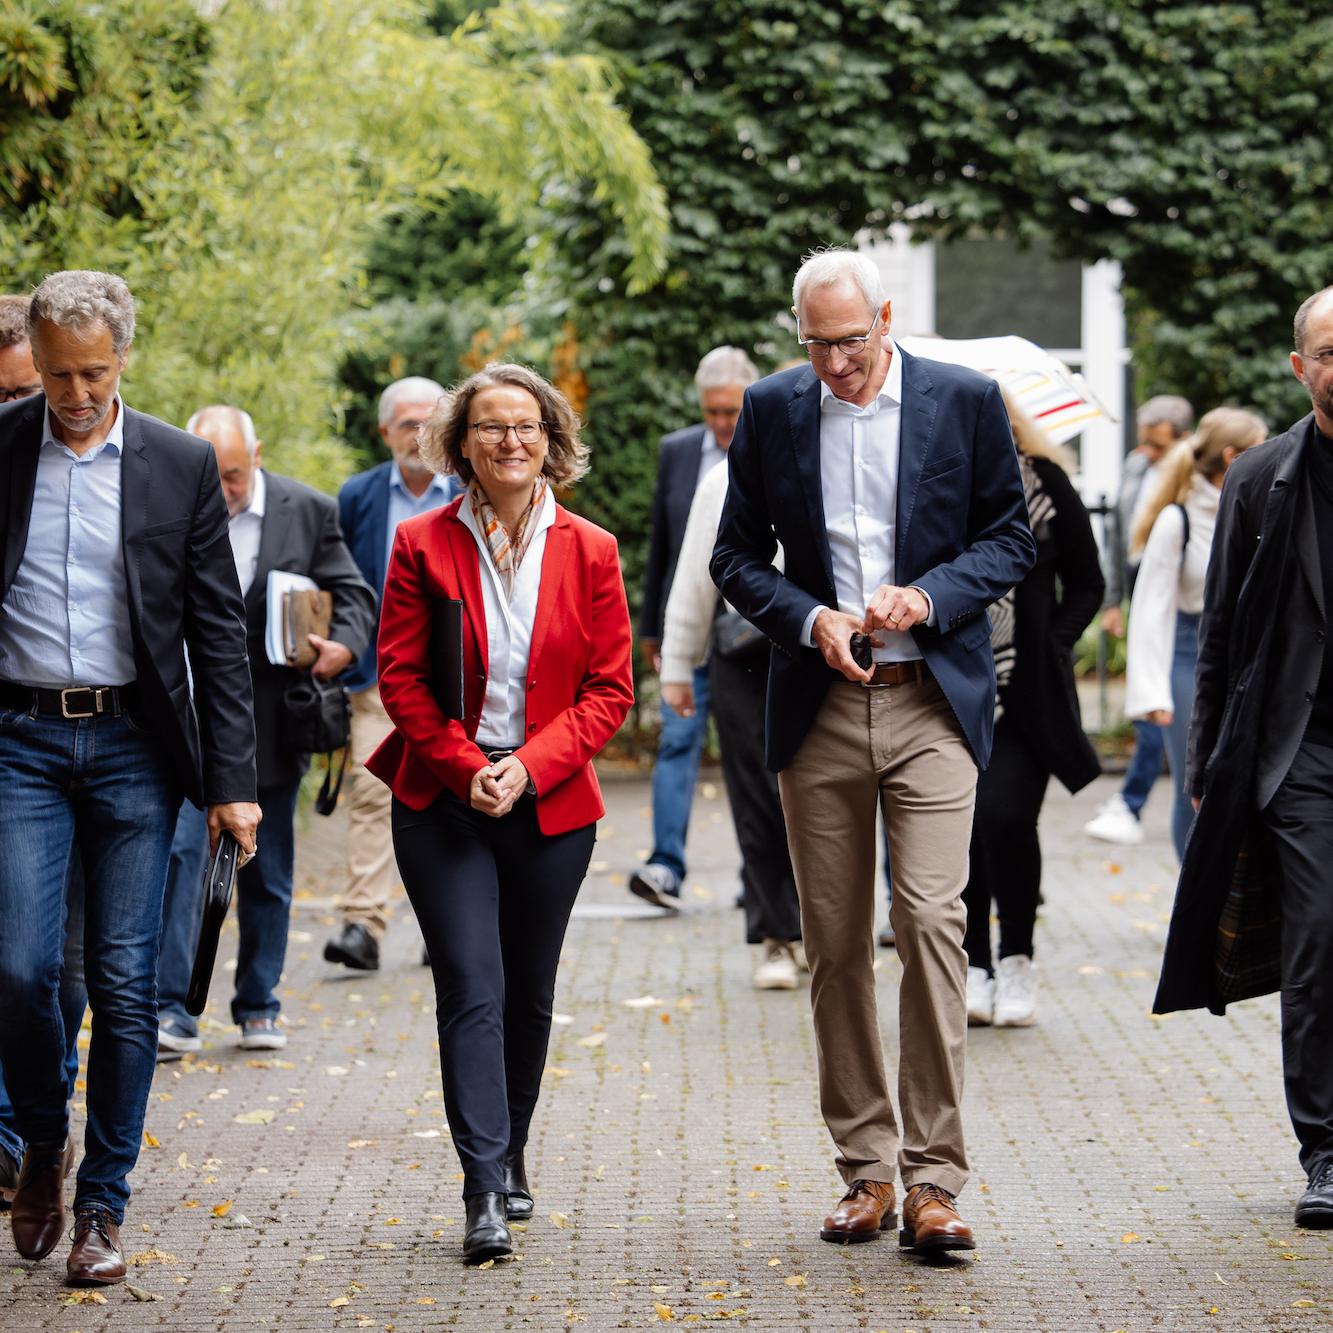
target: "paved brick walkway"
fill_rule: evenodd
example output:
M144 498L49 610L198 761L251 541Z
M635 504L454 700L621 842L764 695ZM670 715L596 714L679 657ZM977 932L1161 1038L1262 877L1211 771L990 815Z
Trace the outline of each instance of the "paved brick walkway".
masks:
M971 1033L966 1119L975 1174L962 1203L980 1238L976 1255L935 1267L900 1254L891 1238L844 1249L817 1240L818 1221L840 1191L815 1099L807 994L754 994L734 898L735 851L720 791L706 783L697 806L684 916L648 920L624 891L624 874L647 845L646 783L608 782L610 808L562 969L550 1070L529 1158L539 1206L513 1260L479 1272L458 1262L463 1207L439 1091L431 989L407 909L395 920L381 973L349 978L320 961L342 840L339 821L307 820L284 1006L292 1041L280 1059L256 1059L234 1048L232 1028L212 1021L202 1059L159 1068L125 1239L140 1299L124 1288L76 1305L62 1285L63 1250L40 1266L8 1265L0 1313L3 1330L236 1330L617 1329L718 1321L764 1330L1300 1330L1333 1327L1333 1234L1297 1233L1289 1218L1301 1181L1280 1091L1276 1003L1244 1004L1225 1020L1190 1014L1156 1022L1148 1014L1173 881L1163 787L1150 802L1148 842L1127 852L1084 843L1078 826L1114 787L1108 778L1074 800L1054 789L1045 818L1047 903L1037 941L1044 978L1039 1028ZM883 1028L894 1042L896 958L882 952ZM226 974L218 975L214 1015L225 1015Z

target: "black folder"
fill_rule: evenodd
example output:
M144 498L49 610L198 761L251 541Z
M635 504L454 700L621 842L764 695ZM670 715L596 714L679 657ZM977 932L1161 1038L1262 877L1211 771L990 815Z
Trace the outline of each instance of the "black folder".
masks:
M465 717L463 657L463 602L459 599L436 599L432 608L430 651L431 655L431 686L446 718L461 720Z
M239 845L233 834L224 830L220 835L216 852L208 859L203 886L203 902L199 934L191 978L185 1004L187 1012L196 1016L202 1013L206 1003L219 941L220 932L233 897L241 856Z

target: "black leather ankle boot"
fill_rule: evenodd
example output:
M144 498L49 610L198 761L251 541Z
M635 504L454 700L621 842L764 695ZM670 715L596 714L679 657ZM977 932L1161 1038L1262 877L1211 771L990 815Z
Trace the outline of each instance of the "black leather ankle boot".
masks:
M465 1261L473 1264L510 1254L512 1250L512 1238L505 1219L506 1194L498 1192L487 1192L470 1196L465 1200L466 1216L466 1228L463 1240L463 1252Z
M534 1202L526 1176L523 1151L521 1149L506 1156L504 1160L505 1186L507 1193L506 1216L508 1220L528 1221L534 1213Z

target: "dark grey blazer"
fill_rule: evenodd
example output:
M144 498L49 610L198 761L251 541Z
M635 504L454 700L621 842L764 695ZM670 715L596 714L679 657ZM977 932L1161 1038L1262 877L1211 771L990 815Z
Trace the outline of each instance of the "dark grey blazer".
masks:
M653 503L649 552L645 569L643 598L639 621L639 636L660 642L663 636L665 610L698 480L702 445L707 428L701 424L668 434L660 441L658 478Z
M122 465L122 542L133 645L145 724L157 731L177 773L183 793L198 806L256 799L255 738L250 672L246 657L245 616L228 534L228 519L213 451L207 443L160 420L125 407ZM46 402L41 394L0 407L0 521L4 521L0 600L8 592L26 550ZM184 655L188 646L194 685L193 698Z

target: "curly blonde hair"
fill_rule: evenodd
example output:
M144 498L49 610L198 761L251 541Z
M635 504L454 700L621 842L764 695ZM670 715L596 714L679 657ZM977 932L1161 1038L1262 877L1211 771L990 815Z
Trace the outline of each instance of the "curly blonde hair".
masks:
M584 476L588 469L588 449L580 436L580 420L562 393L534 369L514 363L492 362L453 388L446 397L442 399L421 430L419 452L424 463L438 473L452 473L468 484L476 474L463 453L472 399L484 389L509 385L526 391L537 401L547 433L548 449L542 472L555 487L567 488Z

